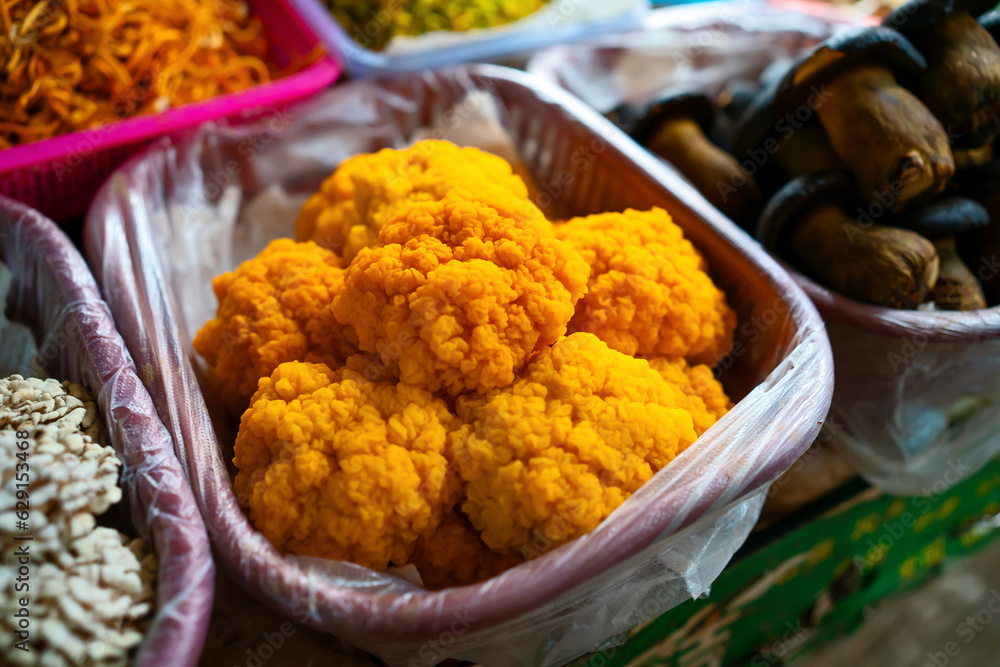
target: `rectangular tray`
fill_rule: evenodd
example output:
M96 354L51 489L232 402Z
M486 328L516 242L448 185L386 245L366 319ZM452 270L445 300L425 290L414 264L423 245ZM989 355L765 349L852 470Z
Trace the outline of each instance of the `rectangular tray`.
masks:
M829 347L818 313L781 268L748 236L720 214L679 177L578 100L523 73L494 66L469 66L379 83L361 81L341 86L295 109L297 121L250 161L238 149L253 127L210 129L172 141L163 141L122 167L104 186L89 213L85 231L88 260L102 283L122 333L141 367L150 369L147 385L187 467L219 557L240 584L279 611L303 619L301 600L309 600L306 624L342 637L390 661L402 662L448 628L460 610L476 618L474 626L446 655L495 665L520 664L508 651L534 652L540 664L558 664L704 590L753 527L763 502L761 492L811 444L828 409L833 383ZM472 90L489 96L501 108L500 121L539 187L538 202L550 218L663 205L706 257L740 320L733 354L722 362L722 380L737 406L590 534L481 584L432 593L349 564L283 556L250 525L235 496L222 452L231 452L231 440L215 426L192 364L191 335L202 322L185 321L192 303L179 287L186 283L208 291L211 277L232 265L191 261L191 253L210 253L192 232L198 201L216 200L220 173L237 173L245 201L277 182L292 194L310 192L347 154L406 144L418 130L432 126ZM334 130L343 141L330 149L329 138Z

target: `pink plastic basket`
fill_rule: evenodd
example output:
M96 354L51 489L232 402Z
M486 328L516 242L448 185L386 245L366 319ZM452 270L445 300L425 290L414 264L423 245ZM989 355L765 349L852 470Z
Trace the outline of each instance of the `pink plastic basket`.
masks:
M127 158L143 149L154 138L214 120L243 121L258 117L310 96L334 82L341 72L340 64L329 58L324 58L294 74L244 91L169 110L161 114L133 117L104 126L61 136L0 151L0 193L28 204L58 223L85 214L93 196L105 178ZM268 38L270 59L281 68L310 53L319 43L287 0L247 0L251 12L260 18Z

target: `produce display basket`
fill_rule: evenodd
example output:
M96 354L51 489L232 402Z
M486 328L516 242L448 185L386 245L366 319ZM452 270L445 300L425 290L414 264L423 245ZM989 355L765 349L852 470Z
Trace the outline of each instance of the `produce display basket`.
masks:
M938 493L976 472L1000 451L1000 386L995 359L1000 348L1000 308L967 313L924 312L880 309L843 298L790 269L824 317L834 352L836 388L827 434L868 482L899 495ZM732 79L755 78L774 60L792 57L846 26L871 24L874 20L854 10L806 0L773 0L739 12L728 3L656 10L648 15L645 29L654 37L643 41L633 34L594 44L567 45L539 53L529 64L529 71L571 91L606 111L636 93L640 99L674 87L716 94ZM621 63L626 53L639 63L659 57L664 65L656 69ZM984 263L984 276L996 281L996 267ZM689 52L689 44L705 45Z
M354 77L381 76L415 72L475 61L491 61L556 44L582 40L625 30L635 26L648 7L646 0L625 0L621 4L629 8L608 21L577 21L571 19L579 4L603 0L552 0L552 4L564 7L567 17L545 27L519 28L500 27L480 31L474 38L446 43L437 43L429 47L401 53L383 53L360 46L335 18L321 0L290 0L309 24L319 39L335 54Z
M206 530L184 472L173 452L172 442L136 372L135 367L87 265L69 239L50 220L24 205L0 196L0 259L13 274L6 305L6 317L31 328L39 348L35 359L51 377L82 384L96 401L110 442L124 463L122 484L134 531L152 543L159 565L155 614L133 663L140 667L189 666L197 665L208 627L213 601L215 571Z
M59 223L84 215L92 198L104 180L116 167L160 136L196 126L206 121L224 119L238 121L278 112L293 102L306 98L333 83L340 74L340 65L328 58L323 58L296 73L244 91L174 108L160 114L133 116L107 125L0 150L0 194L26 203ZM287 0L247 0L251 13L261 19L268 41L270 59L280 67L285 67L311 53L319 44Z
M371 651L391 664L432 664L449 657L496 665L557 665L610 641L686 599L703 594L750 531L759 514L767 487L807 449L823 423L832 393L832 360L821 320L805 295L751 238L707 204L690 186L580 101L525 74L493 66L472 66L379 83L356 82L341 86L296 109L296 121L251 161L240 159L238 149L254 128L207 128L174 140L164 140L123 166L102 188L89 212L84 234L88 257L129 346L146 375L147 386L188 472L219 557L237 581L272 608ZM236 262L211 235L234 236L241 228L215 224L226 212L253 209L276 184L297 195L313 191L338 162L351 154L405 144L437 124L460 125L470 112L470 92L496 105L499 122L538 188L536 200L551 218L628 208L665 207L707 259L740 320L733 353L719 364L727 391L738 403L729 413L589 534L480 584L429 592L395 577L342 562L282 555L250 525L235 496L224 457L232 456L232 423L210 410L199 386L191 338L203 320L191 321L198 297L211 299L210 278ZM240 168L226 189L217 183L233 159ZM267 216L277 237L293 221Z

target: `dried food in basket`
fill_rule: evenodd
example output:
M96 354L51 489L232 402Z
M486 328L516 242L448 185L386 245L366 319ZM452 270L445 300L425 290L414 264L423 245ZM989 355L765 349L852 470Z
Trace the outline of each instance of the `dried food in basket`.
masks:
M408 149L357 156L343 165L304 207L298 225L299 241L276 239L257 257L215 281L220 309L194 340L214 385L228 386L246 401L235 449L236 491L256 527L282 551L351 561L376 569L415 563L432 587L470 583L586 534L723 415L731 404L710 369L729 352L736 316L708 275L705 261L663 210L597 215L553 226L527 197L527 190L502 159L428 140ZM316 258L317 272L300 263L271 261L279 251ZM254 396L248 397L249 369L261 375ZM339 170L364 175L364 182L343 177ZM321 342L313 332L341 331ZM348 340L359 353L345 359ZM267 298L252 297L262 283ZM400 170L414 158L421 167ZM658 355L652 363L634 354Z
M737 154L758 152L775 153L786 184L774 186L757 222L756 235L770 248L802 271L836 291L858 301L891 308L931 310L978 310L997 303L971 267L978 261L970 240L984 238L1000 221L990 219L989 197L1000 190L989 176L993 136L1000 123L1000 107L994 69L1000 61L1000 46L967 13L985 10L953 6L950 0L914 0L887 17L882 26L846 31L822 43L763 87L738 123ZM982 72L963 69L954 75L966 80L960 93L930 84L955 69L948 64L955 60L983 62ZM817 113L780 141L775 141L774 123L803 108ZM967 44L956 44L954 33L931 30L941 16L948 16L948 25L976 36Z
M103 444L104 436L96 405L80 385L14 375L0 381L0 547L3 553L3 579L20 582L23 586L5 585L0 592L0 607L4 611L0 627L6 658L13 664L72 664L125 665L131 652L142 640L145 623L153 609L157 562L142 539L131 539L112 528L96 525L100 516L123 497L118 485L121 463L113 449Z
M0 14L0 58L4 63L4 75L0 83L0 148L36 141L73 131L103 125L135 115L161 112L170 108L239 91L266 82L282 74L268 61L266 40L261 20L251 16L244 0L166 0L57 2L53 0L17 0L5 3Z
M433 659L420 651L447 630L455 612L471 612L478 620L450 646L432 649L434 660L457 658L488 664L520 665L538 658L560 664L687 597L700 595L748 533L760 506L762 486L786 469L815 434L828 404L831 387L829 354L817 316L800 293L758 246L705 212L673 173L636 152L626 139L570 97L509 69L478 66L390 81L361 81L331 90L306 108L271 150L243 163L242 193L229 198L221 219L202 202L195 209L226 226L209 241L182 203L209 187L217 156L229 159L252 128L206 129L147 153L120 172L127 188L105 187L91 209L87 235L90 258L108 284L133 286L108 292L115 318L133 323L124 334L141 368L162 369L148 378L161 407L179 416L168 425L185 452L204 515L210 518L220 559L237 574L241 584L284 614L296 615L299 601L311 598L310 622L394 664ZM209 409L195 375L204 365L188 344L201 324L213 318L216 304L208 287L213 278L262 250L270 238L287 235L304 196L349 155L406 145L452 119L456 105L467 112L469 91L494 103L513 151L551 199L538 200L553 217L664 207L706 258L743 324L759 314L769 324L720 364L727 389L740 403L587 535L485 581L438 591L419 591L412 578L338 561L282 555L240 510L224 460L233 445L221 411ZM496 145L463 112L462 132L445 134L465 145ZM577 148L587 156L572 184L558 195L547 185L578 163ZM643 618L619 614L609 619L607 609L631 605L643 599ZM147 242L153 229L167 229L166 247ZM149 274L153 282L130 282L128 276ZM293 154L310 156L306 161L285 159ZM187 158L201 146L201 161ZM740 326L741 345L748 341L747 330Z

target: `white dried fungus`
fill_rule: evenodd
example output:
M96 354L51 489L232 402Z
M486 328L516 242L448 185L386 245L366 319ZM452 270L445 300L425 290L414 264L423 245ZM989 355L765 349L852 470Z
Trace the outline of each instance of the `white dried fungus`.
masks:
M42 424L73 429L97 442L102 441L96 405L82 386L67 382L61 383L53 379L24 378L19 375L13 375L0 381L0 429L16 429L26 424Z
M79 385L15 376L0 380L0 548L4 557L0 569L0 638L8 663L26 665L126 665L129 651L142 641L142 620L152 612L157 565L141 539L131 540L114 529L96 526L96 517L122 498L117 482L121 464L113 450L101 443L102 435L95 403ZM19 639L16 613L28 599L30 652L14 649ZM18 484L27 476L30 505L26 531L18 513ZM28 591L17 588L19 557L26 545L30 553ZM17 443L28 440L27 457Z

